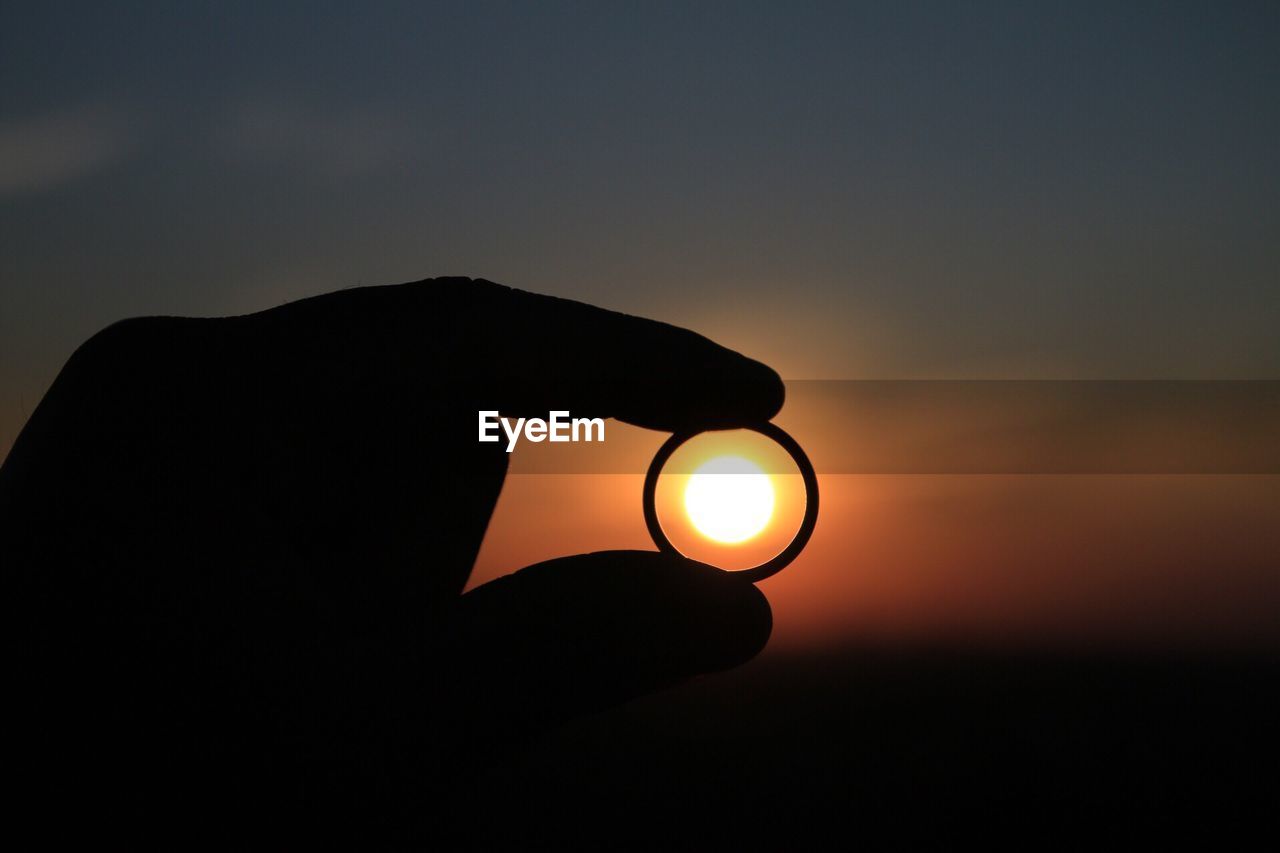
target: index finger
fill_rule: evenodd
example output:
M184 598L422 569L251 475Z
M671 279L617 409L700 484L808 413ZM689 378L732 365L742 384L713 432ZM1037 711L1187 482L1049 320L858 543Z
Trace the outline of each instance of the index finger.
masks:
M282 322L336 324L348 335L360 327L370 332L365 344L376 349L380 363L436 371L432 381L462 383L507 411L564 408L662 430L729 427L770 420L783 405L784 385L775 370L691 331L661 322L615 312L571 300L521 291L481 279L444 278L399 285L345 290L275 308Z

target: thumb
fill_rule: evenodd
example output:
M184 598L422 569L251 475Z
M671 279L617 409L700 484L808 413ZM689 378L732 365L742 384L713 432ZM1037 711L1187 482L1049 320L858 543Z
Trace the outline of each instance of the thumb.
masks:
M449 704L458 708L460 729L481 732L490 740L517 739L577 715L599 709L657 690L698 674L729 668L749 660L763 648L771 632L772 614L766 598L753 585L713 567L658 552L614 551L565 557L537 564L478 588L460 599L449 637Z

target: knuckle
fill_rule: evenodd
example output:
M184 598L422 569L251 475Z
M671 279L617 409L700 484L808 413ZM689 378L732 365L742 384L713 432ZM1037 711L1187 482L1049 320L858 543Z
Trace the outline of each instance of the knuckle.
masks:
M155 338L159 326L165 322L165 318L149 317L139 317L117 321L100 330L83 343L73 357L80 361L115 363L133 358L146 352Z

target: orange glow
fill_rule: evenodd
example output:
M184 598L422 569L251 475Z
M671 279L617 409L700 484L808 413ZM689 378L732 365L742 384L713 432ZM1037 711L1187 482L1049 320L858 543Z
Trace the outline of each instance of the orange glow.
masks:
M1252 647L1280 641L1274 613L1280 598L1280 476L884 475L819 473L823 507L811 544L785 571L761 584L774 609L773 649L824 649L845 643L1041 645ZM655 550L641 514L642 470L666 435L610 422L609 447L626 454L634 474L516 474L509 476L471 578L471 587L534 562L568 554L615 549ZM773 518L759 535L736 545L719 544L699 534L681 505L687 476L709 457L700 454L686 467L674 458L658 485L658 516L674 544L691 558L726 568L743 568L768 560L789 541L803 512L804 485L726 432L712 437L727 444L716 451L737 453L758 462L772 481L776 496ZM794 416L778 421L805 444L821 473L828 465L829 430Z

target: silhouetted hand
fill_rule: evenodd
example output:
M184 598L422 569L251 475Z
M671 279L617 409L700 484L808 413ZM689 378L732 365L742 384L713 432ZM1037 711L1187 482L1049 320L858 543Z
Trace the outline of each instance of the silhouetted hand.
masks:
M530 416L558 408L664 430L769 419L782 404L783 386L773 371L685 330L477 280L439 279L414 284L336 292L247 316L221 319L147 318L120 322L92 338L69 361L0 468L0 545L17 660L11 694L22 717L15 759L34 809L106 819L133 830L171 823L194 835L243 832L252 820L323 832L399 831L419 817L429 833L434 803L482 756L568 717L747 660L764 646L772 624L768 603L755 588L711 567L650 552L603 552L544 562L461 595L507 470L505 446L475 441L478 409Z

